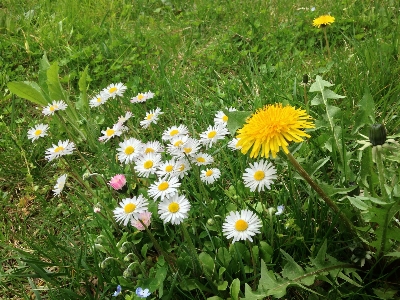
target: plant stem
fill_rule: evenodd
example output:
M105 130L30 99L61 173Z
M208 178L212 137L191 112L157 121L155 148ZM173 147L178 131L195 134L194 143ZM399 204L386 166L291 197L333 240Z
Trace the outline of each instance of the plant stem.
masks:
M339 215L340 218L351 233L354 237L358 237L357 233L355 228L351 222L347 217L340 209L325 193L321 188L310 176L302 167L291 154L292 153L287 153L289 154L286 154L290 162L296 170L310 185L324 201L335 213Z
M326 30L326 26L324 26L323 29L325 39L328 52L328 57L330 60L331 56L329 42L327 36Z

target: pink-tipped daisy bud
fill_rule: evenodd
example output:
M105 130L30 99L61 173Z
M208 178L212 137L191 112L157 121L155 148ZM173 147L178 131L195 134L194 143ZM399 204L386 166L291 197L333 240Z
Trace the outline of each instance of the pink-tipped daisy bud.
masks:
M111 178L111 179L109 183L112 188L116 190L122 190L126 183L126 178L125 176L121 174L118 174Z

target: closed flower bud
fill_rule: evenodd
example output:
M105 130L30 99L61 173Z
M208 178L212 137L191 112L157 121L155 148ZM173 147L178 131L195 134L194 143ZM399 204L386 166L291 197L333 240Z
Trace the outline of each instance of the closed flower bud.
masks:
M386 141L387 136L385 126L382 124L375 124L371 125L369 133L369 139L372 146L383 145Z

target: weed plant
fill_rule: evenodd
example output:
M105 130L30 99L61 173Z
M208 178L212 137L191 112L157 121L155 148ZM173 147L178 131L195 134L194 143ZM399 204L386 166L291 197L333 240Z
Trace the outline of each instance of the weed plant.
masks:
M333 3L300 1L134 1L5 1L0 4L0 44L1 128L0 147L1 227L1 299L211 299L268 299L272 298L315 299L394 299L398 298L399 248L399 129L399 2L390 0L371 2L356 0ZM312 26L318 17L330 14L335 21ZM253 151L257 142L273 150ZM177 139L170 138L175 129L185 133Z

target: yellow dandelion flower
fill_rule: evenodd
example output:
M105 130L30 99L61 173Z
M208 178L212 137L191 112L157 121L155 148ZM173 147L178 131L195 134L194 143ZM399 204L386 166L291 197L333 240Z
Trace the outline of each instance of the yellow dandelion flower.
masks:
M325 27L324 26L330 25L335 22L335 18L329 15L323 15L313 20L313 26L320 28L321 26Z
M241 152L245 154L252 148L250 155L252 158L260 155L264 157L269 157L270 151L275 158L281 147L285 153L289 153L287 146L289 141L302 142L304 137L311 137L301 129L307 128L313 128L316 126L310 120L312 119L305 110L297 109L289 105L284 107L280 104L273 105L268 105L260 109L246 120L246 124L242 128L238 130L238 139L237 146L242 147Z

